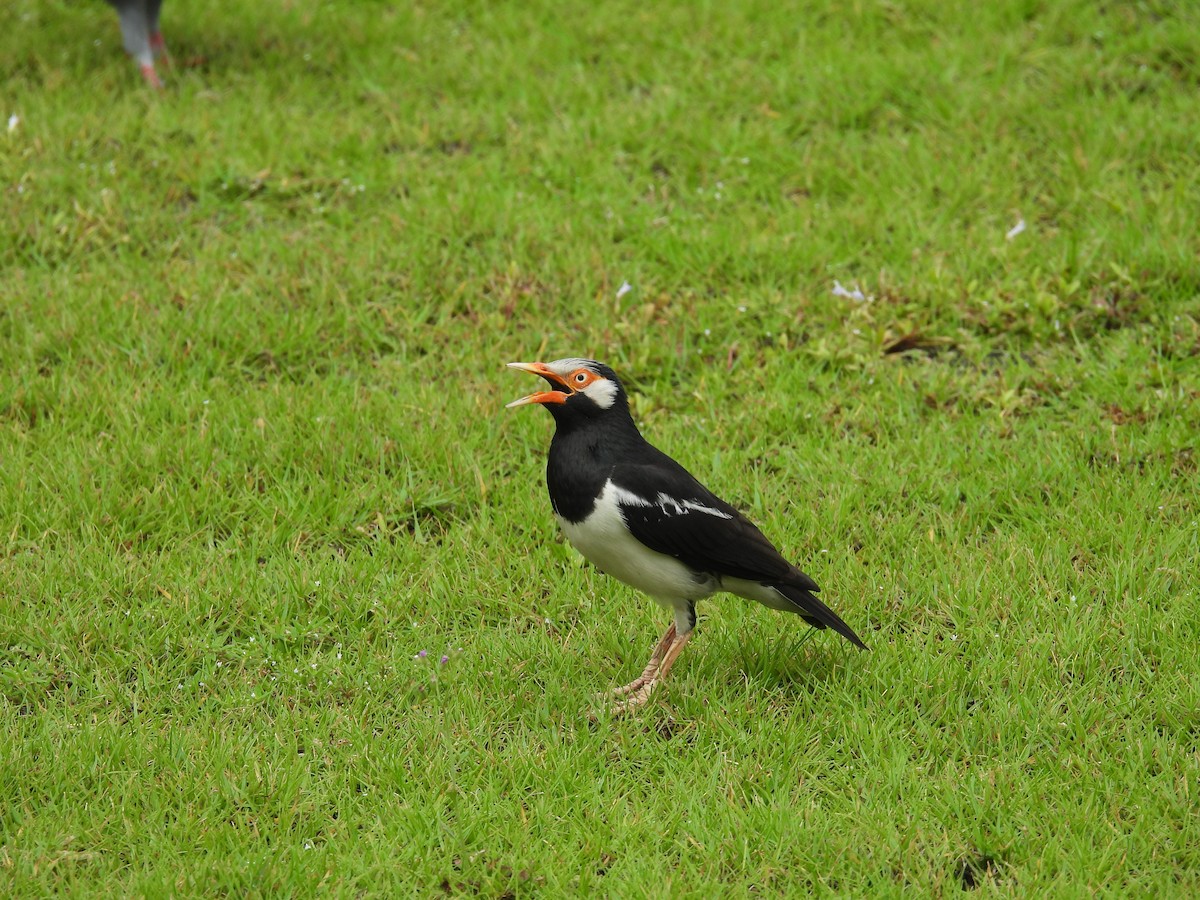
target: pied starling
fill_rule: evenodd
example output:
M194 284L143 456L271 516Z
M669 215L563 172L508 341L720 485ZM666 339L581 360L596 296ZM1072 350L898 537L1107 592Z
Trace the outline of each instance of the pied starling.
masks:
M548 381L550 389L515 400L508 407L540 403L554 416L556 426L547 461L547 485L555 516L568 541L600 570L644 592L673 612L674 620L654 650L641 676L612 692L626 698L616 709L626 711L645 703L659 681L665 677L696 625L695 602L723 590L775 609L795 613L815 628L831 628L860 648L866 647L854 631L814 595L818 585L783 557L768 539L739 511L710 492L681 465L645 440L632 419L625 391L612 368L590 359L568 358L546 363L512 363L508 366L535 374Z

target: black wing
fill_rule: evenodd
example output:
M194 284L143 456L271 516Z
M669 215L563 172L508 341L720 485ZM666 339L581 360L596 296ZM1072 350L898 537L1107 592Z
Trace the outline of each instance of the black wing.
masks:
M765 582L789 583L810 591L820 590L816 584L787 561L753 523L733 507L716 496L677 463L661 452L653 463L615 466L610 476L615 485L622 490L620 503L621 511L632 534L647 547L677 559L693 569L718 575Z
M864 650L866 646L851 628L814 595L820 589L812 579L787 561L753 523L702 485L680 465L659 452L659 459L652 464L615 466L610 477L621 492L618 503L630 532L646 547L677 559L694 570L754 581L775 587L807 622L817 628L830 627Z

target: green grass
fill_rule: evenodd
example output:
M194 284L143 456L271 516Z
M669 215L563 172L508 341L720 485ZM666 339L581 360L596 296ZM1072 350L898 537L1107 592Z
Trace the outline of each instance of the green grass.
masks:
M102 2L15 0L0 7L1 114L20 118L0 139L0 882L9 895L725 896L825 894L1194 896L1200 889L1200 633L1197 435L1200 431L1200 14L1172 2L780 3L166 3L164 26L178 64L161 96L150 95L121 53L114 14ZM825 588L824 598L870 643L870 653L735 598L712 601L670 681L637 718L590 720L594 692L634 676L666 622L656 605L589 569L556 535L541 475L552 423L539 411L502 409L532 386L502 363L579 354L603 358L625 375L646 434L748 513ZM835 280L868 299L835 297Z

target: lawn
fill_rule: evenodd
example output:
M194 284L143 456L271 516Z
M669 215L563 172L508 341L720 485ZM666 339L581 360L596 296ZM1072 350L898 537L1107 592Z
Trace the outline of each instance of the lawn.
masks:
M97 0L9 0L0 14L0 536L0 893L13 896L232 896L735 897L767 895L1194 896L1200 893L1200 164L1200 9L1183 2L661 2L232 3L166 0L162 24L176 63L155 95L123 56L114 11ZM557 535L542 476L552 422L540 409L503 409L534 386L503 363L577 355L603 359L624 376L642 431L756 521L810 575L871 651L731 596L702 604L700 628L662 689L637 716L611 717L593 693L636 676L667 620L656 604L591 569Z

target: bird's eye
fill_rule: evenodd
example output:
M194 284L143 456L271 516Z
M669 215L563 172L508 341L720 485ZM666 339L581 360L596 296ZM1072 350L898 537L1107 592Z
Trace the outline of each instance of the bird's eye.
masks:
M577 384L584 384L588 379L586 373L580 372L575 375L575 380Z

